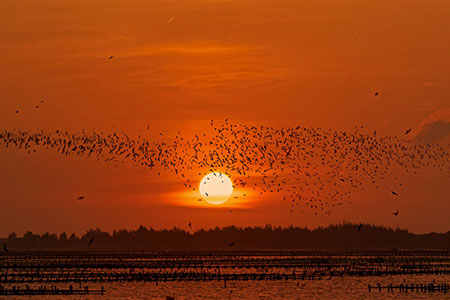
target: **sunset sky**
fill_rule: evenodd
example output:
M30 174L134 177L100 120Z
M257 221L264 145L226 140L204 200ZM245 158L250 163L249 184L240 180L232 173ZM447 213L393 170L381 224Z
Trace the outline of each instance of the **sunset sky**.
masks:
M0 6L0 129L47 130L126 132L132 136L145 135L150 140L158 137L161 131L169 141L180 129L186 136L209 131L209 120L228 120L237 123L273 126L312 126L336 130L351 130L356 126L364 126L363 131L402 137L408 128L412 128L411 136L438 143L448 142L450 133L450 2L445 0L368 0L244 0L157 0L103 1L45 0L37 1L1 0ZM389 181L379 191L371 187L352 195L352 203L333 210L331 215L315 214L310 211L290 213L287 205L275 194L250 195L245 199L232 199L220 207L197 202L199 196L185 189L183 183L170 173L156 169L152 170L127 163L117 165L74 156L67 157L45 148L29 154L16 148L0 146L0 237L12 232L83 232L92 227L104 229L135 228L140 225L156 228L186 227L190 221L194 229L233 225L290 225L314 227L343 221L366 222L405 228L419 233L450 230L450 194L449 173L430 169L402 178L403 186L397 187L400 197L391 198ZM401 211L398 217L391 215L397 208ZM81 201L75 200L80 194L87 197ZM195 177L190 180L199 183L202 177Z

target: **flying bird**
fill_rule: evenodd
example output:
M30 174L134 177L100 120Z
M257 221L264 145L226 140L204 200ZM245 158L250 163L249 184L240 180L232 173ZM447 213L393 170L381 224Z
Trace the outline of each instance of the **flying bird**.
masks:
M166 24L168 24L172 22L175 18L176 17L173 17L169 18L166 22Z
M231 247L235 245L235 243L233 240L231 243L230 242L228 246Z
M379 94L379 92L375 92L374 95L374 96L378 96Z
M399 210L397 210L397 211L393 213L393 215L398 216L399 214Z
M111 56L107 59L110 60L111 60L115 57L113 56Z
M89 240L88 246L91 246L94 242L94 237L91 237L90 242Z
M116 165L130 161L137 165L155 170L159 176L164 169L182 178L186 188L196 190L186 173L197 169L200 176L206 168L226 168L222 171L211 170L214 176L227 175L236 176L235 184L231 187L248 187L261 195L265 193L280 193L282 199L292 203L288 209L292 214L298 206L301 212L306 207L327 214L333 209L345 204L351 204L351 194L358 190L364 190L366 186L372 184L376 186L397 167L403 168L406 172L415 172L423 166L429 165L444 171L450 167L449 151L432 144L421 146L413 145L394 136L377 138L377 132L367 134L360 132L361 126L356 126L354 131L340 131L326 130L316 127L305 127L301 126L278 128L267 126L253 126L246 124L234 124L226 122L222 124L210 121L214 134L200 132L193 137L182 137L179 131L176 140L171 141L169 136L165 142L151 142L144 138L134 139L123 133L106 134L102 133L88 134L84 132L70 134L62 131L48 132L0 131L0 147L16 146L34 153L38 147L55 149L60 154L68 156L92 157ZM76 200L84 200L85 196L78 196ZM391 190L392 195L399 196L397 192ZM209 197L210 191L201 195ZM209 176L204 182L212 181Z
M192 223L189 221L188 225L191 230L192 228Z
M407 135L411 132L411 128L410 128L405 131L405 135Z

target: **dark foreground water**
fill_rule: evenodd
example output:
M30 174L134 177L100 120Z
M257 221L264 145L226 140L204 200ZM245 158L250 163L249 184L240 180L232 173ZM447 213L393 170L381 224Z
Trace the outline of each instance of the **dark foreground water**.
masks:
M410 283L432 282L434 278L438 282L450 282L450 276L391 276L380 278L367 277L363 278L334 278L330 280L304 281L297 286L298 281L283 281L229 282L225 289L222 282L171 282L161 283L157 286L153 283L102 283L106 291L104 295L88 295L66 296L53 295L41 296L0 296L0 299L47 299L51 300L64 299L82 300L87 299L116 300L120 299L135 300L166 299L166 296L171 296L178 300L199 299L241 299L262 299L266 300L279 299L320 300L400 299L450 299L450 293L446 294L439 292L430 293L412 292L396 292L392 293L375 291L368 292L367 285L379 282L383 284L389 283L400 284L405 279ZM99 287L99 284L89 284L90 288ZM58 284L62 288L66 288L67 284Z
M378 291L376 286L379 282L381 286L407 284L450 284L450 252L432 251L403 252L398 251L342 253L338 252L251 252L164 252L142 253L122 252L118 253L106 252L65 253L61 252L36 252L14 253L0 257L0 287L37 288L41 286L55 286L61 289L68 289L70 285L75 289L83 289L86 285L91 290L104 288L104 295L67 295L0 296L0 299L95 299L110 300L127 299L131 300L158 299L165 299L170 296L176 299L262 299L337 300L386 299L450 299L450 293L436 292L424 292ZM368 287L369 283L374 288L369 292Z

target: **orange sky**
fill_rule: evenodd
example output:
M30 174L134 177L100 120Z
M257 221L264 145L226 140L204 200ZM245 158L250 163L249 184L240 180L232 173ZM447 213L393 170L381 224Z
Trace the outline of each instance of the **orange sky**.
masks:
M375 130L384 135L402 135L405 129L412 128L416 134L424 130L424 121L450 123L450 34L450 2L442 0L415 1L306 0L256 1L187 0L73 1L32 1L2 0L0 6L0 129L90 130L121 131L136 135L150 123L152 129L149 138L160 132L173 137L179 129L186 134L207 130L210 119L222 120L226 118L238 123L278 126L314 126L344 131L362 124L369 133ZM295 225L312 227L346 220L404 227L418 232L450 230L449 208L450 188L447 174L423 169L418 176L405 177L401 196L394 205L384 189L376 191L372 188L353 194L352 204L335 209L330 217L309 212L290 214L289 209L278 197L249 195L247 200L233 200L222 208L197 204L195 195L187 195L182 183L171 174L152 171L129 164L114 165L76 157L65 157L46 149L30 155L13 148L0 147L0 237L12 231L82 232L91 227L106 229L135 227L141 224L157 228L187 225L191 220L194 228L228 225ZM390 213L398 208L402 212L397 219ZM86 201L75 201L77 195L86 195ZM36 110L40 100L46 101Z

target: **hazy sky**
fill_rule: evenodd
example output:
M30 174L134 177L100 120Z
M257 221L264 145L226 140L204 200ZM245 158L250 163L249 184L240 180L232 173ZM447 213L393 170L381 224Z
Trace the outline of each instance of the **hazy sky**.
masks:
M328 0L228 1L214 0L46 1L1 0L0 6L0 129L95 130L125 132L136 135L150 123L150 138L160 132L172 137L179 129L186 135L206 130L211 119L250 124L264 124L277 127L298 125L347 130L359 125L369 132L376 130L382 135L401 135L410 127L413 134L431 142L444 142L450 133L450 1L442 0ZM309 212L290 214L288 206L276 196L250 197L242 203L233 200L222 207L193 203L198 197L186 195L183 184L171 175L126 164L116 165L75 157L64 157L49 149L30 154L11 148L0 147L0 237L14 231L82 232L91 227L99 227L106 230L143 225L157 228L179 226L186 227L190 220L194 228L230 225L295 225L312 227L346 220L404 227L416 232L443 231L450 229L450 195L449 174L425 169L415 176L405 176L398 200L388 196L389 185L379 190L372 188L353 194L352 203L334 210L330 217ZM74 200L78 195L86 195L85 201ZM390 214L397 209L401 211L399 218Z

